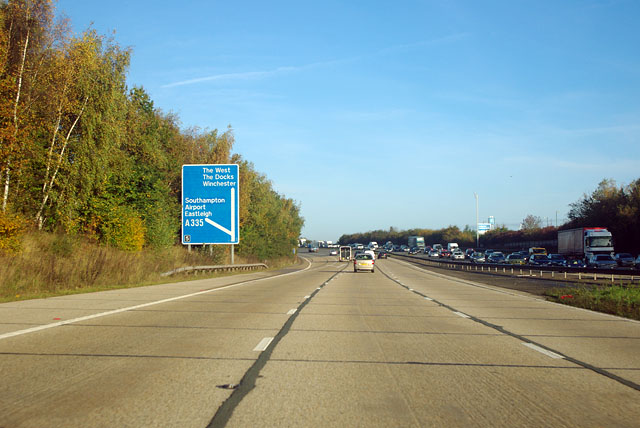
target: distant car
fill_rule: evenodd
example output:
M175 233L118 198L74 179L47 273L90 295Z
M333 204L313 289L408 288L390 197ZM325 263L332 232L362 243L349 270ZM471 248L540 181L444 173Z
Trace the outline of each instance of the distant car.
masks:
M372 250L367 250L369 249L363 251L365 252L363 253L371 255L374 261L376 258L376 256L374 251Z
M465 259L470 259L474 252L475 252L473 248L470 248L465 250Z
M480 252L474 252L471 257L471 263L485 263L486 260L485 257L484 253Z
M384 259L388 258L388 253L384 251L380 251L377 256L378 259Z
M374 266L375 262L371 254L366 253L362 252L364 253L359 253L355 255L354 262L354 272L358 273L357 272L361 270L369 271L374 274Z
M528 263L529 258L529 254L528 251L518 251L514 254L518 254L522 255L522 256L525 261L525 263Z
M617 268L618 264L612 256L608 254L594 254L589 260L587 264L589 268L595 268L610 269Z
M535 253L530 255L528 262L529 265L538 266L547 266L551 263L550 262L546 254Z
M529 248L529 253L530 255L535 254L540 254L547 255L547 251L545 248L541 247L533 247Z
M318 247L312 246L311 248L310 246L308 251L311 252L317 252L319 251Z
M429 257L439 257L440 255L438 251L434 249L432 249L428 254Z
M549 260L549 265L554 266L566 266L567 262L566 258L561 254L550 254L547 256Z
M410 248L406 245L401 245L401 247L400 247L402 252L409 252Z
M419 254L417 253L421 250L417 247L411 247L409 250L409 254Z
M570 268L586 268L586 265L584 261L580 259L569 259L571 260L567 260L567 262L566 266Z
M338 255L338 254L337 250L331 250L329 254L330 256L334 256Z
M635 261L635 267L636 269L640 269L640 256L639 254Z
M483 251L485 258L485 259L489 259L488 258L492 252L496 251L492 249L488 249Z
M487 259L487 263L492 263L497 264L504 263L506 259L505 255L501 252L495 251L489 255Z
M464 260L465 258L465 254L460 250L456 250L452 253L451 258L454 260Z
M632 255L628 253L617 253L614 257L619 267L628 267L633 268L635 264L635 263L634 259Z
M509 255L508 255L506 259L506 263L514 265L522 265L526 264L526 262L523 255L519 253L513 253Z
M451 252L447 249L444 249L440 250L440 257L445 258L449 258L451 256Z

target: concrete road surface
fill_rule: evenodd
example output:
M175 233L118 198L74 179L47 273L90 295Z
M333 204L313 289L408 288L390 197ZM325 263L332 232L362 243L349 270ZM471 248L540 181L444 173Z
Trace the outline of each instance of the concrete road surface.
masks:
M277 276L258 273L0 305L0 427L274 427L385 427L466 426L640 427L640 323L550 303L522 293L445 277L393 259L376 261L376 273L353 273L352 266L322 253L305 255L311 261L298 272Z

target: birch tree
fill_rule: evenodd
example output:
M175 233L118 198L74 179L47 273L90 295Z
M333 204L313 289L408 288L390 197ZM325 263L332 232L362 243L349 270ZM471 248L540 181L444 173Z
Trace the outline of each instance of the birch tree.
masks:
M42 59L42 47L51 27L53 13L51 0L13 0L2 6L3 37L0 41L3 45L0 49L2 56L2 67L0 78L1 99L3 104L0 110L0 126L2 130L0 134L0 170L3 179L2 206L2 212L6 211L9 195L12 173L15 168L15 164L21 161L20 157L24 143L21 139L21 127L24 121L25 105L23 94L27 89L36 80L38 59Z

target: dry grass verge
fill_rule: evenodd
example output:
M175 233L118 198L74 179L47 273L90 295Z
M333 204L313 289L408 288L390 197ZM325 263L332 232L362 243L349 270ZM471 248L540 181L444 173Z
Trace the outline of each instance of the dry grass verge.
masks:
M21 253L0 255L0 302L47 297L58 295L97 291L107 289L131 287L156 283L177 281L178 277L161 278L160 273L186 266L224 264L229 262L229 249L225 246L215 247L211 254L208 249L195 249L190 252L181 246L177 246L162 250L145 250L138 252L128 252L92 243L83 238L60 234L34 232L23 236ZM292 263L290 259L267 261L270 268L283 267ZM235 255L235 263L251 263L257 260L246 260ZM211 274L210 276L219 276L222 274ZM186 279L181 275L180 280Z

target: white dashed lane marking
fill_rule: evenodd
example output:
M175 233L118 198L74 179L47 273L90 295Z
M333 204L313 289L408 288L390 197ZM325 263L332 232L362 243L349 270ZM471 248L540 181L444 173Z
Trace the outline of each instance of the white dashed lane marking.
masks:
M253 350L254 351L262 352L266 349L274 338L275 337L264 337L259 343Z
M545 349L531 343L527 343L523 342L523 345L528 347L536 351L555 359L561 359L565 358L563 356Z

